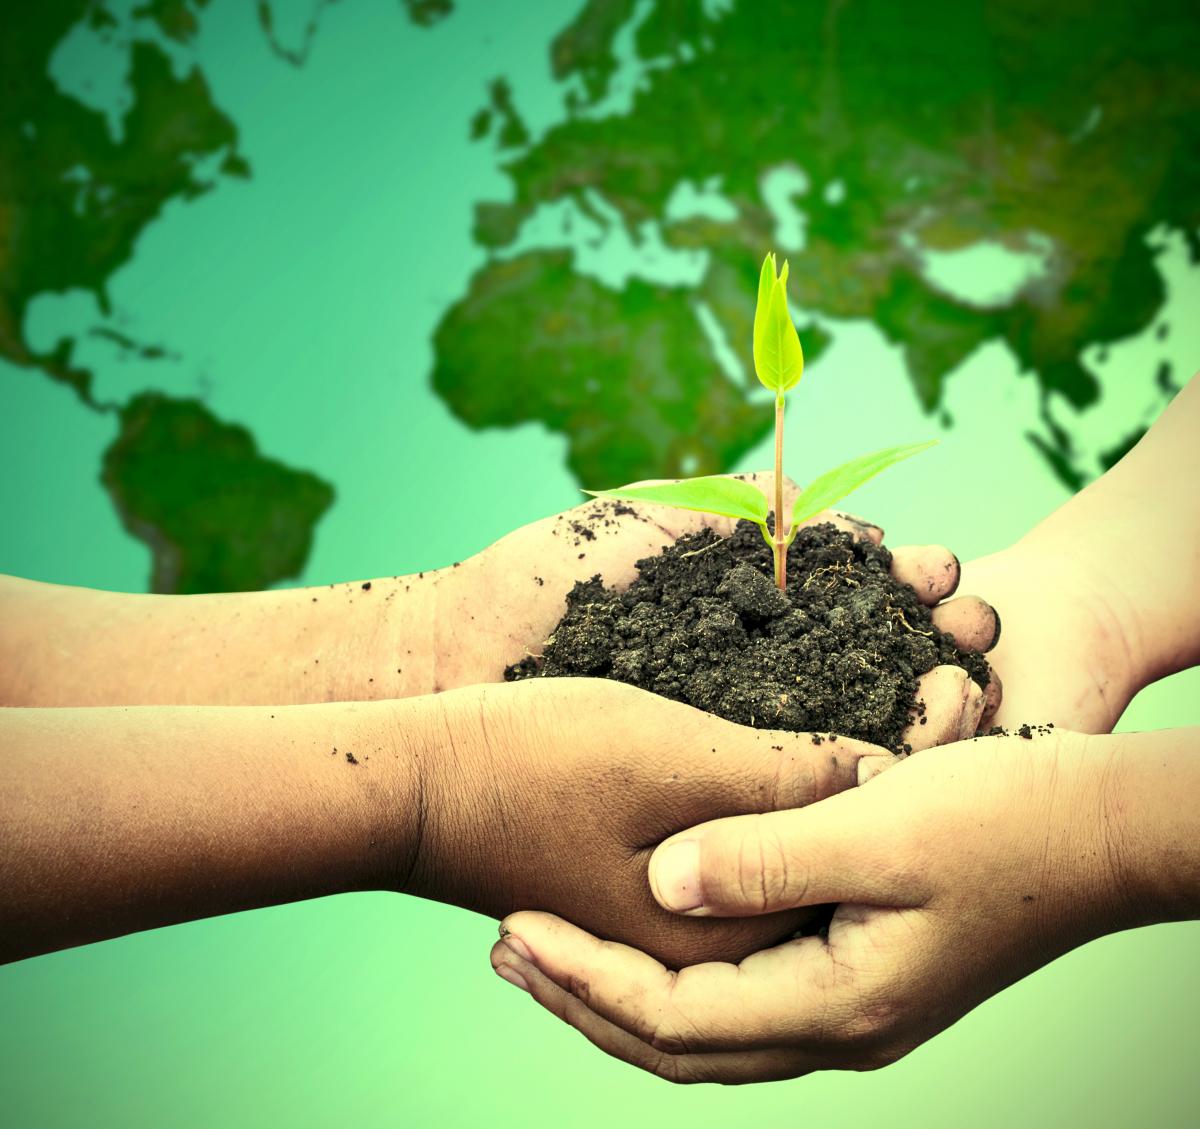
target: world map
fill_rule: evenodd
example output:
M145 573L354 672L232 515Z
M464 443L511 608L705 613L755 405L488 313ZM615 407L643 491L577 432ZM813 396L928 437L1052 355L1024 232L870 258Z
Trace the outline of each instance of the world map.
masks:
M467 128L475 143L493 146L510 191L477 204L472 238L485 255L463 294L444 309L433 336L432 389L469 429L537 423L565 437L568 468L583 486L727 470L770 429L754 386L748 349L758 267L766 248L791 256L790 298L810 365L819 365L833 319L866 319L901 350L912 393L929 414L943 411L947 377L984 343L1002 342L1039 391L1025 434L1060 480L1074 490L1121 457L1143 431L1127 420L1095 449L1079 445L1068 420L1098 404L1107 392L1083 354L1144 332L1169 335L1157 237L1167 231L1200 264L1200 22L1186 3L933 3L917 6L844 0L721 2L693 0L591 0L568 7L546 51L565 98L562 118L538 132L519 113L516 76L497 74ZM106 310L110 281L165 209L254 176L235 121L215 100L203 69L189 54L209 0L49 0L7 16L2 49L7 95L0 108L0 356L19 369L69 388L85 410L113 415L118 431L97 470L126 530L150 547L155 592L258 589L299 574L336 490L314 472L270 457L247 426L219 417L199 399L157 390L102 397L73 337L43 348L27 333L27 312L39 295L84 289ZM50 58L82 26L128 51L127 95L119 126L52 80ZM316 0L285 44L277 4L259 0L257 26L280 60L303 69L332 3ZM655 268L608 277L586 267L588 247L619 241ZM458 17L452 0L407 0L399 7L423 35ZM991 292L953 285L954 264L990 261ZM1159 364L1138 377L1160 405L1178 389L1178 374ZM91 332L143 357L165 349L100 325Z

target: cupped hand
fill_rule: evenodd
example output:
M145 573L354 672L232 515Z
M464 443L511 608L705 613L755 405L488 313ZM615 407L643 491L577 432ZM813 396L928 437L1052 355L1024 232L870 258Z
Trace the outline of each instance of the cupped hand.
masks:
M517 913L505 921L492 965L606 1052L673 1081L749 1082L797 1076L820 1069L871 1069L893 1062L996 992L1060 954L1100 934L1137 923L1109 816L1123 784L1110 761L1082 735L1057 731L1043 739L990 738L924 751L866 785L806 809L719 820L679 834L656 850L649 872L658 901L699 921L838 902L826 937L810 936L753 955L738 963L707 963L672 972L643 951L599 941L578 927L545 913Z
M505 667L531 653L538 653L565 610L565 596L575 583L600 573L606 584L622 590L637 577L636 561L655 554L666 544L707 527L724 536L733 531L734 520L665 506L595 500L516 530L476 556L439 575L439 619L446 634L437 647L439 689L501 681ZM921 601L933 609L933 621L965 650L987 652L999 638L1000 622L990 605L975 596L954 597L960 578L959 560L944 546L903 546L893 550L892 576L914 588ZM916 718L902 739L915 750L969 736L988 721L1000 702L1000 682L996 679L984 693L960 667L942 665L922 676L917 698L927 704L924 724ZM884 530L855 516L827 510L804 524L828 522L856 536L881 544ZM737 476L757 484L772 497L773 474L762 472ZM789 479L785 489L785 509L790 508L798 490Z
M534 907L566 915L601 936L639 945L673 967L704 959L737 957L795 934L804 915L789 911L749 921L690 921L667 913L654 900L645 882L646 868L655 844L693 823L736 814L802 806L852 786L894 760L883 748L847 739L815 745L808 735L750 729L614 681L564 678L453 690L430 700L440 707L438 754L422 757L419 845L410 869L396 884L403 890L500 917L519 908Z
M1004 685L1004 696L991 720L1012 730L1025 723L1049 723L1087 733L1109 733L1136 692L1150 679L1146 677L1135 632L1129 631L1130 611L1109 578L1060 537L1050 538L1034 535L1002 551L963 565L963 573L972 590L982 593L1003 619L1004 632L988 661Z

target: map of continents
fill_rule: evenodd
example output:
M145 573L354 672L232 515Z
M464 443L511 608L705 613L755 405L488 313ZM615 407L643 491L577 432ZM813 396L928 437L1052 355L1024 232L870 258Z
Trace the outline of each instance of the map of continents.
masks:
M1059 478L1075 488L1121 455L1141 432L1126 425L1096 453L1081 450L1062 414L1096 405L1104 392L1082 352L1158 326L1165 297L1152 232L1177 232L1192 263L1200 261L1200 84L1195 69L1200 28L1189 4L946 3L911 6L843 0L724 2L692 0L594 0L564 7L563 25L547 48L563 100L558 122L536 134L519 115L519 76L494 75L488 103L461 129L494 145L512 192L477 206L474 237L488 257L436 328L432 386L460 420L475 429L538 421L566 437L569 468L585 485L723 470L761 439L770 419L757 407L747 352L757 266L768 246L792 255L791 298L812 363L828 339L812 318L866 318L901 349L914 393L928 412L940 409L945 378L984 342L1002 341L1040 389L1040 408L1027 433ZM245 427L217 418L200 401L153 391L102 402L71 338L38 351L25 336L25 311L41 293L89 290L106 310L106 284L166 205L253 175L234 122L214 101L202 69L187 53L209 0L47 0L6 19L0 163L0 355L21 368L67 385L86 409L116 414L119 433L103 458L102 480L128 531L151 547L155 591L252 589L299 574L334 489L311 472L272 460ZM50 81L47 65L57 45L82 23L129 46L128 96L121 131ZM1004 296L975 300L947 288L929 267L938 257L985 247L1035 265ZM639 253L649 248L692 264L676 278L597 278L570 248L617 233ZM313 0L297 48L277 42L275 5L259 0L259 27L281 59L303 66L328 2ZM457 14L451 0L406 0L401 10L428 35ZM1142 378L1161 403L1176 389L1174 373L1161 366ZM558 240L531 237L549 222L558 225ZM121 346L149 355L159 347L122 339Z

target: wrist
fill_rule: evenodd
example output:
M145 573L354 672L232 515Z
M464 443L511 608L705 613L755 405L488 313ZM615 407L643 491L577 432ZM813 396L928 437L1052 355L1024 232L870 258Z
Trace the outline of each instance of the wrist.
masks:
M505 731L505 720L496 716L484 687L468 687L394 703L393 741L398 753L395 763L406 766L407 789L396 789L404 798L404 817L391 853L396 862L389 886L399 892L469 907L476 905L479 880L495 871L495 860L478 857L481 828L494 835L494 824L504 822L504 805L493 801L493 794L503 789L501 757L489 757L489 733Z
M348 876L347 889L410 892L425 858L431 802L430 781L431 768L443 751L445 736L438 722L437 701L432 695L400 700L364 703L349 707L363 718L356 735L344 746L337 746L329 755L342 763L343 778L356 787L339 819L356 821L361 828L359 841L368 844L358 868Z
M1088 753L1101 780L1101 809L1104 826L1103 845L1112 864L1114 893L1127 913L1126 927L1200 917L1200 817L1189 799L1200 792L1200 729L1179 729L1088 738Z

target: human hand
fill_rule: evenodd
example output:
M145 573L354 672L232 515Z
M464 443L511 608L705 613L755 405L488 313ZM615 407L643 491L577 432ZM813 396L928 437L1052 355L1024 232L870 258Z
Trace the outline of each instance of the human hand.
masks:
M1011 730L1024 723L1045 723L1094 734L1110 732L1137 691L1150 681L1138 631L1133 629L1132 609L1106 571L1093 567L1093 562L1068 539L1033 535L1002 551L963 565L963 574L971 590L982 594L1003 619L1003 633L988 662L1004 686L1003 699L990 720Z
M894 760L884 749L847 739L815 746L807 735L750 729L614 681L570 678L468 688L421 700L441 712L443 743L423 759L420 843L399 889L497 916L532 906L568 915L596 933L641 945L671 965L744 954L795 934L804 916L790 911L749 921L690 921L669 914L654 902L644 878L652 848L666 836L702 820L767 809L802 806L851 786Z
M607 584L622 590L637 576L636 562L682 536L708 527L725 537L737 523L730 519L658 505L631 505L598 499L517 530L453 570L443 570L438 579L439 622L448 625L446 645L438 645L438 689L501 680L505 667L525 655L538 651L565 611L565 595L576 582L600 573ZM933 608L933 621L965 650L987 651L998 638L999 621L991 608L975 596L952 598L959 584L959 562L943 546L904 546L893 550L892 576L914 588L922 602ZM983 693L961 668L943 665L925 674L917 694L928 706L924 725L915 720L903 738L914 750L971 735L999 704L1000 684L998 680ZM827 521L850 534L881 544L884 530L853 516L826 510L806 524ZM771 496L773 476L767 472L740 476L760 485ZM790 507L798 490L790 479L785 488L785 508Z
M492 948L492 965L609 1054L675 1081L747 1082L791 1077L822 1069L871 1069L893 1062L996 992L1070 949L1106 932L1195 912L1200 869L1186 823L1196 819L1169 800L1169 782L1196 785L1194 747L1145 757L1145 738L1096 738L1058 731L1041 739L994 738L924 751L866 785L803 810L721 820L687 831L657 848L649 874L657 899L702 920L838 902L827 936L797 939L733 964L711 963L670 972L643 952L598 941L576 926L544 913L516 913L502 925L508 936Z

